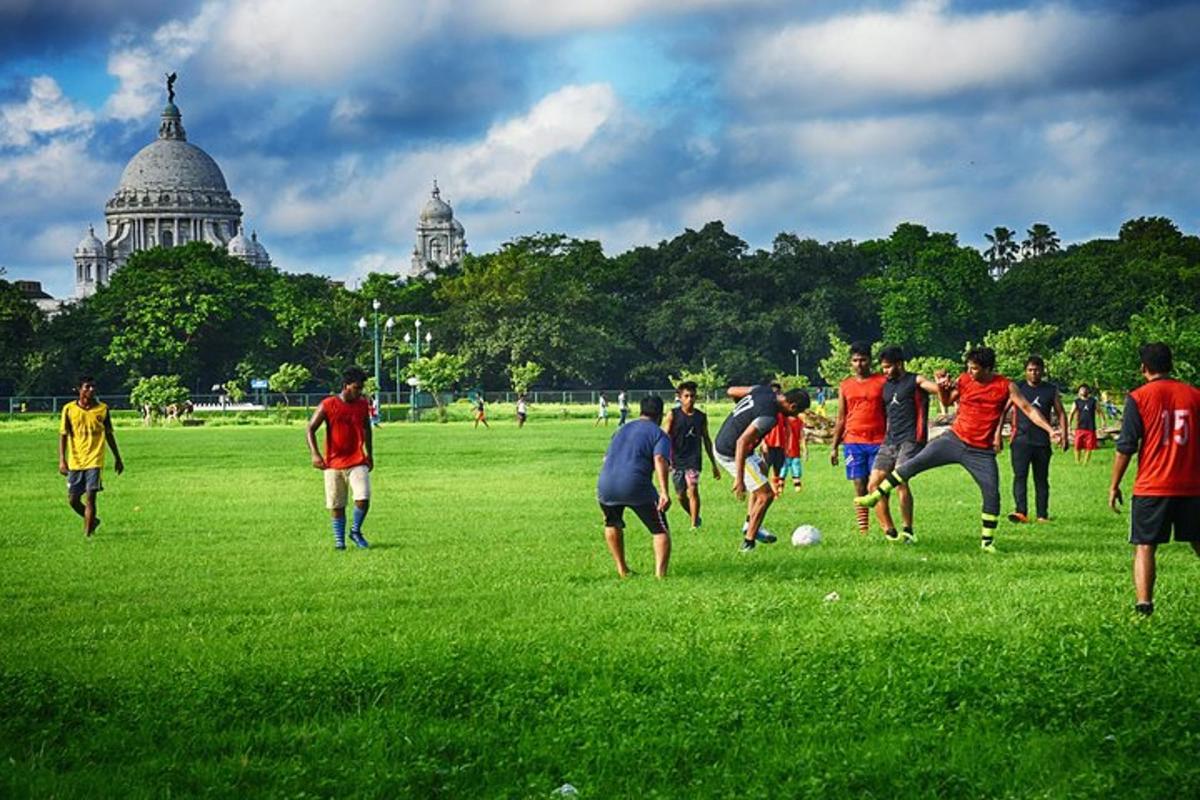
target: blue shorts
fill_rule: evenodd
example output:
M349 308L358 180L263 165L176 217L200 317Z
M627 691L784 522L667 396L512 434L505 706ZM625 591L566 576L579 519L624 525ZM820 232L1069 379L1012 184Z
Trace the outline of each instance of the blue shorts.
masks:
M850 480L867 479L881 445L863 444L844 444L843 449L846 477Z
M797 457L792 458L790 457L785 460L783 468L779 475L782 478L790 476L797 479L803 477L803 463L801 458Z

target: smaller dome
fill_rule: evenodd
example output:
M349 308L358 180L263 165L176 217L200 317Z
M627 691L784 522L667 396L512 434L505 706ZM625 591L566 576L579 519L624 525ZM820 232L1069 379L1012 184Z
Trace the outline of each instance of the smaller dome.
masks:
M88 233L80 242L75 251L75 256L104 256L106 255L103 243L94 235L94 227L89 224Z
M433 190L430 198L425 205L421 213L421 220L424 222L445 222L453 219L453 212L451 206L442 200L440 196L440 190L435 179Z
M244 236L244 228L239 224L236 235L230 240L227 246L227 252L232 256L244 258L252 257L256 255L252 242Z
M457 234L461 235L465 234L465 230L461 223L456 219L452 219L451 224L452 230Z

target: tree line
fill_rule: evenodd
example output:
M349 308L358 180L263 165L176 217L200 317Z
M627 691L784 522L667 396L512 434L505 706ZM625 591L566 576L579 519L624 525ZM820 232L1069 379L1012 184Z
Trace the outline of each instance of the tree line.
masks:
M549 233L519 237L492 252L468 255L461 265L421 280L373 273L353 290L320 276L256 269L202 242L138 252L96 293L47 320L9 283L0 279L0 394L66 394L79 373L93 373L104 387L130 389L144 376L175 375L193 392L275 374L282 364L303 365L313 390L331 387L347 364L373 364L373 340L359 329L360 318L374 331L373 300L395 324L381 351L383 389L411 373L412 347L400 337L419 318L435 352L457 356L462 383L502 390L526 364L536 366L538 387L665 385L670 376L706 369L734 382L758 381L784 372L832 378L822 366L847 341L888 342L927 359L959 364L966 344L984 342L1040 351L1066 384L1084 379L1118 390L1136 383L1135 340L1147 336L1172 342L1185 375L1200 363L1200 238L1184 234L1169 218L1153 217L1127 221L1116 236L1062 247L1050 226L1035 224L1023 248L1006 227L993 230L985 253L959 243L956 235L905 222L883 240L823 242L781 232L768 249L753 249L717 221L662 242L609 257L598 242Z

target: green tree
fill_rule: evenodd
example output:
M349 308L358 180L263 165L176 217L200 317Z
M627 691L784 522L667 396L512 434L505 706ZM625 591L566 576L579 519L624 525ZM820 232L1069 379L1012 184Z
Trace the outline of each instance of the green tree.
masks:
M668 377L672 387L678 387L681 383L690 381L696 383L699 396L708 401L712 401L728 384L728 379L718 368L716 364L710 364L705 360L700 370L683 370L678 377L673 375Z
M522 365L510 364L508 370L513 389L517 394L527 393L540 377L543 371L540 365L532 361L527 361Z
M130 394L131 405L142 410L146 424L150 425L160 417L167 406L174 404L182 404L188 400L189 394L178 375L155 375L139 379Z
M841 339L835 334L830 333L828 338L829 342L829 354L819 362L818 372L824 382L830 386L835 387L851 375L850 358L850 343Z
M436 404L439 421L446 421L446 413L442 395L456 385L466 375L466 360L463 356L440 352L431 357L423 357L410 363L409 368L409 375L417 381L419 387L432 395Z
M1049 374L1056 383L1073 388L1085 383L1093 387L1109 390L1127 390L1136 385L1136 374L1137 362L1136 351L1127 331L1105 331L1094 327L1087 335L1071 337L1064 341L1059 351L1050 358L1047 365Z
M233 403L241 403L246 396L246 392L241 383L236 380L228 380L223 385L223 389Z
M1194 385L1200 382L1200 313L1195 309L1173 303L1165 297L1159 297L1154 299L1144 311L1131 317L1129 327L1129 341L1134 348L1148 342L1161 341L1171 346L1174 364L1173 377ZM1137 355L1133 353L1131 359L1136 372L1138 364ZM1139 378L1133 381L1135 386Z
M1023 374L1025 362L1029 356L1035 354L1049 357L1052 352L1052 343L1058 331L1057 326L1046 324L1034 319L1024 324L1015 324L998 331L988 333L983 340L985 345L994 349L996 353L996 368L998 372L1013 379L1018 379Z
M810 384L809 377L802 375L778 372L772 377L772 382L780 384L785 391L793 389L807 389Z
M1024 253L1035 258L1044 255L1058 252L1060 248L1060 241L1057 233L1044 223L1035 223L1031 228L1027 229L1027 237L1022 243L1022 249Z
M991 274L995 279L1004 275L1015 261L1020 251L1020 246L1015 239L1016 233L1012 230L1002 226L998 226L989 234L984 235L991 246L985 251Z
M14 283L0 279L0 393L9 394L26 391L43 364L36 356L38 352L38 335L43 317L35 304L26 299L21 289Z
M296 392L311 379L311 372L302 365L285 362L279 366L275 373L270 376L268 385L271 391L279 392L284 396L284 405L291 405L287 394Z

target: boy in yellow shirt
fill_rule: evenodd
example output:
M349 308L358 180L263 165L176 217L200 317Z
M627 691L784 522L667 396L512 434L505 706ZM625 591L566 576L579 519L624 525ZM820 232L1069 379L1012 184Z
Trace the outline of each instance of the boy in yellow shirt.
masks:
M104 463L105 444L112 448L115 461L114 467L117 474L122 474L124 467L116 442L107 405L96 400L94 379L88 375L79 379L78 400L66 404L62 411L59 442L59 473L67 477L68 501L72 509L84 519L84 535L90 538L101 522L96 515L96 495L102 490L101 473Z

